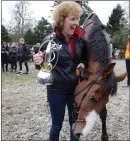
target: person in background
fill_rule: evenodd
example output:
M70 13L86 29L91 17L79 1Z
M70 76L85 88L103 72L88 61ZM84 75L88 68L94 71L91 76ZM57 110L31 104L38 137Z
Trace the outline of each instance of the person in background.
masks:
M19 52L20 48L20 44L18 43L16 43L16 47L18 51L17 54L17 60L19 63L20 59L20 50Z
M19 46L19 43L15 43L17 50Z
M3 73L5 71L4 66L6 69L7 72L8 70L9 56L9 51L8 44L5 42L4 41L1 47L1 59L2 69ZM6 66L5 67L5 65L6 65Z
M17 43L13 42L9 50L9 55L11 63L11 71L12 73L14 68L15 72L17 71L17 67L18 53L18 47L17 49L16 44Z
M124 87L130 87L130 33L128 36L128 42L126 48L125 54L126 68L128 74L127 77L127 85L123 86Z
M112 41L112 37L110 36L109 51L109 58L111 63L113 60L113 53L112 55L113 51L113 46Z
M18 50L19 58L19 70L18 74L22 74L23 73L22 69L22 65L23 61L26 69L26 73L25 71L24 74L28 74L29 70L28 65L28 59L29 55L28 57L29 53L28 55L29 49L25 42L23 38L21 38L20 41L20 45Z
M33 46L34 52L36 55L38 53L40 45L40 43L37 43L37 44Z
M39 50L40 44L41 43L37 43L37 44L33 46L34 53L37 54ZM35 69L37 69L37 65L35 63Z
M79 27L79 22L80 18L83 13L81 6L77 3L73 1L63 1L55 8L54 13L54 32L46 37L43 41L43 42L47 40L52 40L58 44L62 46L62 48L59 52L59 56L57 64L53 70L52 73L54 77L54 81L52 85L48 86L47 87L47 97L50 109L51 114L52 124L50 131L49 137L49 141L59 141L59 135L62 128L63 120L64 122L65 111L66 105L68 108L69 119L70 127L70 140L73 141L77 141L78 139L73 135L72 126L73 122L72 118L73 104L73 96L74 90L76 86L78 83L78 79L76 75L76 68L85 68L86 64L82 63L85 61L85 55L83 55L85 52L83 44L83 40L82 37L84 33L84 30ZM34 62L37 65L41 65L44 61L44 55L42 52L38 53L33 56Z
M7 44L8 48L10 48L12 43L10 42L8 43Z

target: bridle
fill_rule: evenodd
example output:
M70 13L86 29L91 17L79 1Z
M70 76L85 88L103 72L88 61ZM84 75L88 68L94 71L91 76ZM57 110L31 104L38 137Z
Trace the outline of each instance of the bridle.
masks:
M102 85L104 83L102 82L101 82L98 80L101 75L101 73L100 73L91 81L93 82L91 82L81 90L77 93L74 95L74 100L75 98L75 97L79 95L80 93L81 95L81 92L88 88L87 92L83 94L82 98L78 107L77 105L76 107L75 103L73 103L74 107L74 109L72 113L72 120L75 122L83 122L86 120L84 119L77 119L78 115L79 112L83 101L86 96L93 85L94 84ZM95 103L98 102L98 99L95 99L92 95L90 98L91 102Z
M87 92L83 94L85 95L82 96L82 98L80 102L79 106L76 106L74 102L73 104L74 108L73 109L72 116L72 120L74 123L81 122L85 122L85 119L79 119L78 116L80 109L81 106L84 99L93 85L94 84L102 85L104 83L102 82L101 82L98 80L101 75L101 73L99 73L90 83L77 93L74 95L74 100L76 96L80 94L81 94L81 92L88 88ZM99 101L93 97L92 95L90 98L91 102L95 103ZM73 132L76 128L76 124L74 124L74 127ZM77 138L76 135L75 137Z

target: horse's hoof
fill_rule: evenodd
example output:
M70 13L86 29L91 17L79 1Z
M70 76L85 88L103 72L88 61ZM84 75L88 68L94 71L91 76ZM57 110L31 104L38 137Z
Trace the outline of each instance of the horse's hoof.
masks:
M103 141L108 141L108 135L104 135L106 136L102 136L101 139Z

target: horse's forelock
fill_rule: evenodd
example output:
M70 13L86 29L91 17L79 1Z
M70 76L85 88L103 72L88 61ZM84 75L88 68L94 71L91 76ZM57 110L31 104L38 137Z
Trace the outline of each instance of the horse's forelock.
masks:
M105 94L110 95L112 95L110 96L116 95L117 91L117 81L115 73L113 72L107 79L107 80L103 85L101 89L103 95L107 95Z

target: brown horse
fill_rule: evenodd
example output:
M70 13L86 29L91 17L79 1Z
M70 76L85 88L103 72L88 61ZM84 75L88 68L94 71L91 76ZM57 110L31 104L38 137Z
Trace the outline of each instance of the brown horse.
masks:
M107 113L106 104L108 103L110 94L112 96L116 94L117 90L117 82L122 81L124 80L127 74L125 73L119 76L116 76L113 70L115 63L111 63L109 57L109 50L108 46L110 41L107 33L104 26L103 25L100 21L96 14L93 13L86 19L83 25L83 29L85 30L85 33L83 38L85 41L86 54L88 62L87 72L88 78L87 80L84 80L79 83L76 88L75 91L74 97L75 97L74 101L78 111L77 119L73 125L73 130L74 134L78 137L82 135L87 137L88 134L92 128L96 120L98 115L100 116L102 123L102 137L101 137L103 141L108 141L108 137L106 129L106 121Z

